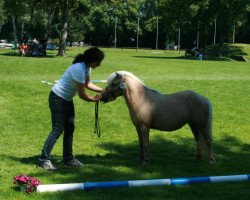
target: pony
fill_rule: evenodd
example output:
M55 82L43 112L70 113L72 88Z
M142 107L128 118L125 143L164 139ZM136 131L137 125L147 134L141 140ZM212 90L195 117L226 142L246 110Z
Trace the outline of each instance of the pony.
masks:
M101 101L104 103L115 100L118 96L123 96L129 110L131 120L136 129L138 135L140 151L139 159L144 164L150 164L149 149L149 135L150 129L154 129L168 132L178 130L186 124L188 124L194 136L196 143L196 158L201 160L201 150L206 147L208 159L209 163L214 163L215 159L212 152L212 107L210 101L205 97L191 90L183 91L171 94L163 94L147 87L144 84L140 79L130 72L124 71L118 71L113 73L108 77L106 90L102 93L102 97Z

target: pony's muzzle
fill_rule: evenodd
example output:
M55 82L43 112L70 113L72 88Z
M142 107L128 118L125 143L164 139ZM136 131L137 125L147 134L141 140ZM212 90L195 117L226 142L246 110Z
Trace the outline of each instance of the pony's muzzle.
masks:
M110 101L114 101L118 96L122 96L123 90L127 88L126 83L122 82L118 84L116 83L114 83L109 86L108 85L105 89L107 90L103 93L102 94L102 98L100 100L101 102L106 103Z
M114 101L116 98L108 91L109 92L102 93L102 98L99 100L103 103L107 103L111 101Z

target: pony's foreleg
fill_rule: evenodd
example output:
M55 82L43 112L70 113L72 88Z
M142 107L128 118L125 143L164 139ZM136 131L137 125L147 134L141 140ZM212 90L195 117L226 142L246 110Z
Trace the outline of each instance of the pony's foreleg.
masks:
M143 164L148 164L150 163L149 152L149 128L146 127L146 126L142 126L140 127L136 127L137 132L139 140L140 152L140 160L142 163Z
M137 132L138 136L139 144L139 160L140 162L143 161L144 157L143 156L143 143L142 134L139 128L136 127Z

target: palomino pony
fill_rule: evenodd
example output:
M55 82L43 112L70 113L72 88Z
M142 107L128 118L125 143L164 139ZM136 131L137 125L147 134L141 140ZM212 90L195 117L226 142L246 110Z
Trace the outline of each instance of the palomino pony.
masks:
M143 164L150 163L149 152L149 134L150 128L165 131L174 131L179 129L186 124L190 126L197 145L196 154L197 159L201 159L202 144L205 144L209 162L214 164L215 160L212 153L212 108L208 99L193 91L184 91L172 94L162 94L145 86L136 76L129 72L125 71L117 71L110 75L107 81L108 85L106 88L106 92L104 92L101 101L105 103L117 99L115 98L122 95L125 99L130 115L132 121L137 130L140 148L140 159Z

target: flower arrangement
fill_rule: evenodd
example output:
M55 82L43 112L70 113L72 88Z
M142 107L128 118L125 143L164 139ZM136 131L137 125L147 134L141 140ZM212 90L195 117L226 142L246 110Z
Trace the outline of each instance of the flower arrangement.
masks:
M25 175L18 175L13 178L14 184L18 185L21 191L25 191L30 194L31 193L34 191L36 191L37 187L40 183L40 181L38 179L30 177L31 176Z

